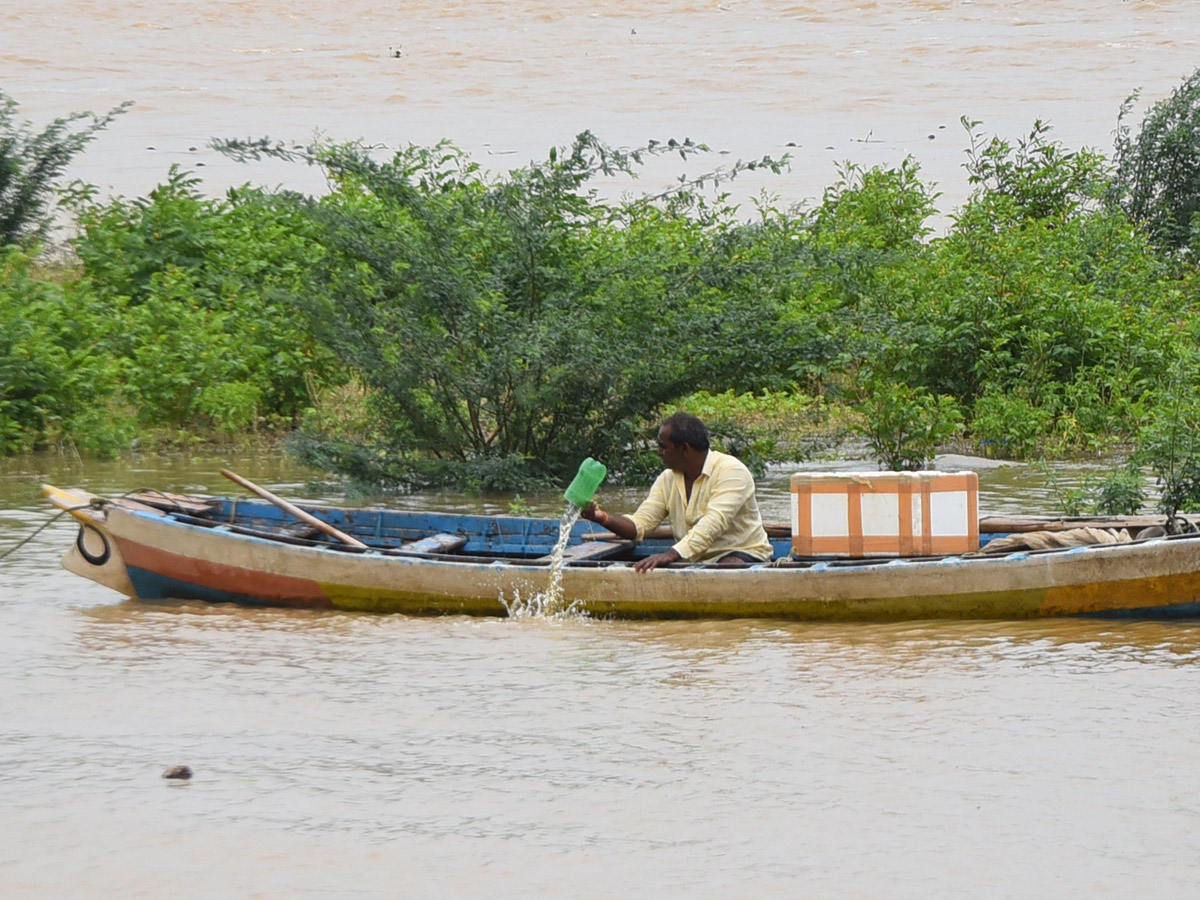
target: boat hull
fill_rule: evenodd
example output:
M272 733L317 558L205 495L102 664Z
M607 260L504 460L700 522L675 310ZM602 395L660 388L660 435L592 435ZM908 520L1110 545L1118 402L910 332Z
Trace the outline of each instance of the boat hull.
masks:
M1079 615L1191 616L1200 613L1200 536L999 555L975 555L853 564L830 561L801 565L667 567L643 574L622 563L568 566L561 573L561 604L594 616L628 618L779 618L818 621L884 621L937 618L1007 619ZM548 594L553 574L549 566L528 562L350 551L332 546L303 546L184 523L157 512L118 508L74 510L82 525L103 534L110 548L107 558L73 547L64 562L69 569L128 596L150 601L173 599L303 608L422 614L506 615L514 603Z

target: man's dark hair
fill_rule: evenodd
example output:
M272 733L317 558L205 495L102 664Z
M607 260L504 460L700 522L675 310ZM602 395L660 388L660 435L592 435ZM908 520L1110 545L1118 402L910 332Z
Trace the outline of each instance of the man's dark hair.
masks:
M661 424L670 428L669 438L676 446L686 444L699 451L707 451L710 447L709 433L703 422L695 416L684 412L676 412Z

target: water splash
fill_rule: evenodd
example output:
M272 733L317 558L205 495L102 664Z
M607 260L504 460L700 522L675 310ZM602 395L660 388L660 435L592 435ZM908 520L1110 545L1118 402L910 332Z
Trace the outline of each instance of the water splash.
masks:
M584 614L578 603L574 601L567 603L563 595L562 580L566 547L570 539L572 528L579 519L581 510L573 504L569 503L560 521L558 538L550 556L550 579L545 591L535 593L528 599L523 599L519 591L515 591L511 601L502 595L500 599L510 618L555 618L576 617Z

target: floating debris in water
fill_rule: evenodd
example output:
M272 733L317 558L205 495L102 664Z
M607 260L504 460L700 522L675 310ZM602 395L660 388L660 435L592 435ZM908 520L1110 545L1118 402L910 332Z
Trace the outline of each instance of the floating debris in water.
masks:
M189 766L183 765L179 765L170 767L164 771L162 776L164 779L185 780L191 779L193 775L193 771Z

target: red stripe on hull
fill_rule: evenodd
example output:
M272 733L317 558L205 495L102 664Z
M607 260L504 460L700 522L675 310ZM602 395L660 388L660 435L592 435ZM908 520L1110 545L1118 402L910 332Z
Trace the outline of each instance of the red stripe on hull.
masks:
M253 570L186 557L125 540L117 539L118 548L126 564L181 582L219 592L252 597L264 603L302 608L332 609L332 603L316 581L308 579Z

